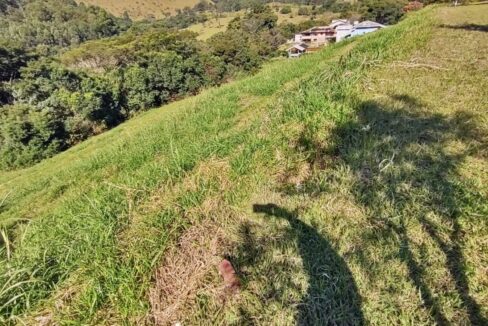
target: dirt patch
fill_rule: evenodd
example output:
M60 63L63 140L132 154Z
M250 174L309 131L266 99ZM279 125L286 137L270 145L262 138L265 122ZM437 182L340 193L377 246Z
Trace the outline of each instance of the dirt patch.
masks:
M155 325L169 325L181 322L188 316L188 312L193 310L197 292L203 290L217 301L224 291L224 285L218 275L217 268L222 259L222 254L225 247L224 231L214 222L207 220L200 224L189 228L180 239L177 245L167 253L161 267L155 272L155 282L153 287L150 291L150 298L152 317Z

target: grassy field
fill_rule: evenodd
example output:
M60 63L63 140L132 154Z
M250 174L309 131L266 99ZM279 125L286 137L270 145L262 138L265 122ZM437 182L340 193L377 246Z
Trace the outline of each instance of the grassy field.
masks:
M182 9L186 7L194 7L198 2L198 0L135 0L137 1L129 0L77 0L78 4L82 2L89 5L95 5L103 8L114 15L118 16L122 16L124 12L127 12L132 19L139 20L147 18L151 15L157 18L161 18L164 17L164 13L174 13L178 9Z
M256 75L150 112L29 169L0 174L0 222L3 242L0 254L0 323L7 324L209 324L358 324L486 324L488 316L487 237L488 228L487 113L488 34L488 5L428 9L410 17L398 25L368 36L329 47L319 53L296 60L272 62ZM225 292L215 266L224 256L234 264L243 284L236 296Z
M186 29L198 34L197 39L204 41L208 39L212 36L220 32L225 32L229 23L235 18L244 13L242 12L235 13L226 13L218 16L214 16L214 18L210 18L207 22L203 23L194 24Z

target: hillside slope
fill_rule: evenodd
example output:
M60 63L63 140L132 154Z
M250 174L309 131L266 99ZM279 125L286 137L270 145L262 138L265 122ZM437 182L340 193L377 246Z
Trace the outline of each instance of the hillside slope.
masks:
M235 12L221 13L218 15L208 15L209 18L206 22L194 24L186 29L197 33L199 39L204 40L208 39L212 36L220 32L224 32L231 21L237 17L241 17L245 15L245 10ZM270 7L274 10L274 14L278 17L278 24L288 24L286 23L299 24L309 20L313 17L309 15L298 15L299 5L287 4L289 5L275 3ZM340 16L339 14L335 14L331 12L325 12L325 13L314 15L314 19L318 21L322 20L328 22ZM284 6L290 7L292 14L283 14L279 11L276 11L276 8L281 8ZM311 6L302 6L305 7L313 7Z
M188 7L192 8L200 1L196 0L152 0L146 1L116 0L77 0L78 3L84 3L88 5L95 5L103 8L116 16L122 16L126 11L132 19L138 20L148 18L148 16L153 16L157 18L161 18L164 17L164 13L175 13L176 9L181 9Z
M488 230L487 116L488 64L488 5L451 8L429 8L381 32L326 48L322 52L296 60L274 61L256 75L155 110L28 169L0 174L0 222L3 241L0 254L0 323L151 324L322 324L485 324L488 317L487 236ZM215 267L224 256L234 264L242 282L239 294L226 293Z

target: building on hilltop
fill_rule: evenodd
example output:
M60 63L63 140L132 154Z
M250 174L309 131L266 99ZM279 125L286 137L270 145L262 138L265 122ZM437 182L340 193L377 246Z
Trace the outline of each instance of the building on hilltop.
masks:
M357 22L353 22L343 19L338 19L336 20L332 20L331 24L327 26L317 26L296 34L295 34L294 39L289 42L294 45L287 49L287 51L290 58L294 57L298 57L303 54L317 51L320 48L330 43L339 42L350 37L362 35L373 32L385 27L384 25L371 21Z

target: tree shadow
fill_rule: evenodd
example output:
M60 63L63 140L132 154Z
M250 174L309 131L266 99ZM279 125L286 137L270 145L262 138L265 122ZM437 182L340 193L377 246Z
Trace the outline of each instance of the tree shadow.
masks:
M441 28L456 29L461 29L471 31L488 32L488 25L471 24L451 25L449 25L444 24L440 25Z
M287 237L288 241L297 241L298 249L303 262L303 266L308 277L308 292L298 307L297 325L363 325L364 321L361 309L361 299L353 277L346 263L325 238L313 227L301 221L297 213L289 211L274 204L256 204L252 206L254 212L271 216L288 221L290 228Z
M470 284L467 275L467 261L463 254L465 236L462 227L465 222L476 223L467 211L474 212L478 216L488 216L484 195L470 188L471 184L460 175L460 167L468 157L488 157L488 133L478 126L479 117L464 111L446 115L433 113L426 109L426 104L406 94L393 94L385 101L367 101L359 104L354 118L335 127L328 135L332 138L331 142L322 142L311 132L303 132L296 143L297 151L303 152L313 173L301 189L279 188L284 195L305 194L312 198L319 198L320 191L335 191L331 188L316 184L323 170L326 181L335 171L352 171L355 181L348 189L358 204L365 208L369 225L364 231L364 240L373 234L376 239L394 239L394 258L403 262L406 267L408 280L417 290L421 297L420 302L436 324L448 325L453 322L442 304L443 294L460 302L456 316L465 316L472 325L483 325L488 323L479 305L470 293ZM295 241L308 277L308 291L298 306L297 323L301 325L324 324L364 324L360 296L353 276L344 260L318 229L303 222L298 211L290 211L275 204L255 204L252 211L287 221L290 229L282 234L291 242ZM239 251L241 256L250 251L247 260L244 256L244 265L260 265L255 259L269 250L269 244L257 245L246 228L243 232L247 244ZM445 271L449 281L448 290L431 277L428 265L436 264L436 271ZM354 254L366 273L375 278L371 271L372 263L362 251ZM273 284L265 295L280 300L285 295L282 288ZM419 236L429 244L429 249L423 248L417 241ZM287 278L286 268L271 266ZM292 281L284 286L293 286ZM412 222L418 228L412 229ZM442 259L433 255L443 255Z
M334 132L335 144L331 152L340 159L339 165L350 166L357 180L352 191L358 203L367 208L370 221L376 227L375 231L387 236L394 234L399 241L398 256L408 266L409 278L421 294L423 304L439 325L450 324L440 304L425 278L426 270L415 258L406 224L411 219L416 220L435 245L445 255L446 269L471 324L480 326L488 321L481 313L479 304L471 297L466 270L466 261L462 253L463 233L459 220L465 207L477 202L483 202L483 198L473 198L468 204L464 198L476 196L462 181L458 174L458 168L469 155L486 155L486 135L475 123L477 117L465 112L458 113L451 117L427 113L424 104L407 95L395 94L390 96L388 106L375 101L363 102L358 109L357 120L339 126ZM393 211L385 212L385 204ZM450 145L454 146L457 142L458 148L449 149Z

